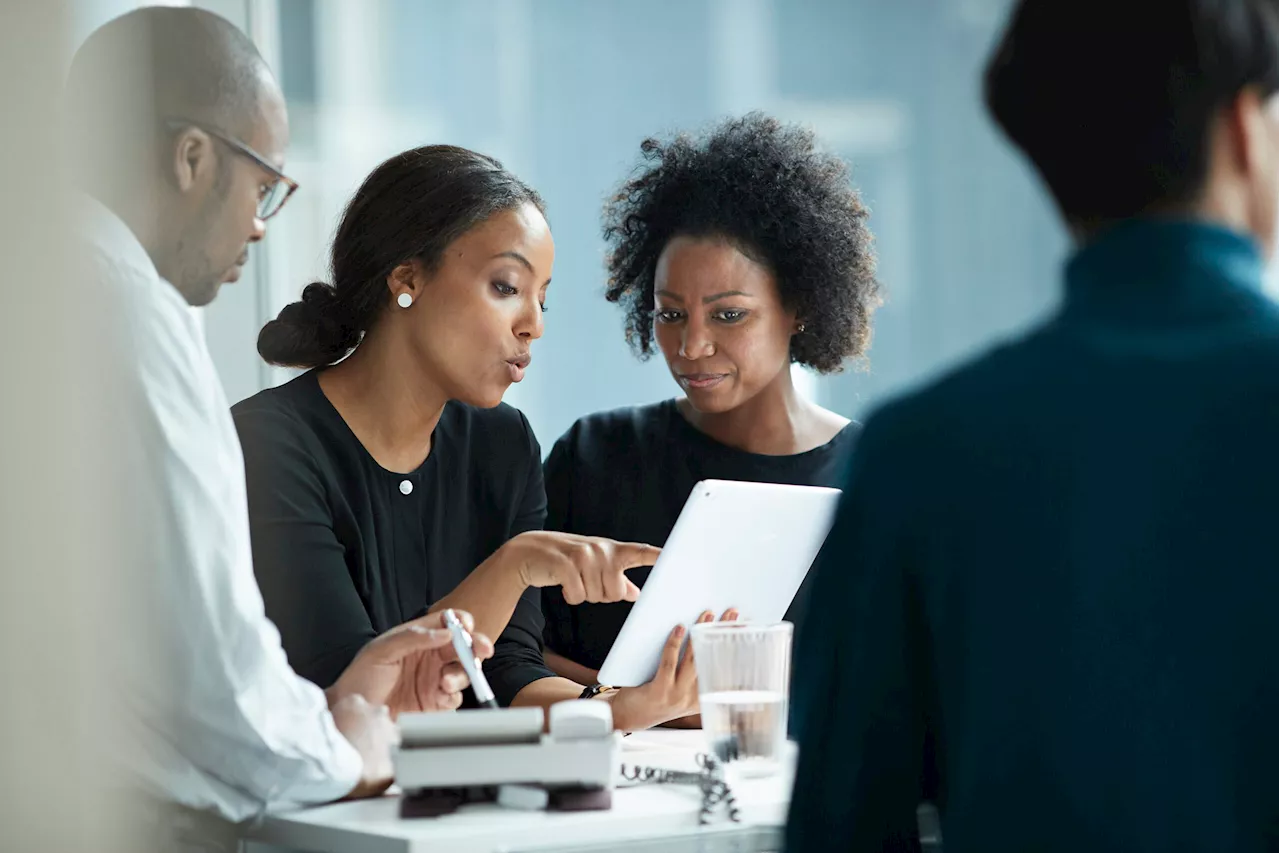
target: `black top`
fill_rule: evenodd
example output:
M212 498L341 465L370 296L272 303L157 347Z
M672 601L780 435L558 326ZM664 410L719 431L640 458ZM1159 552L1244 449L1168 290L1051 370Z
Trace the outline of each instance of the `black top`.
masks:
M1230 231L1185 223L1151 221L1117 225L1080 251L1068 265L1065 308L1033 333L880 410L868 420L832 532L812 571L811 606L797 640L792 699L800 752L785 848L794 852L916 850L916 806L924 798L938 803L943 848L950 853L1020 851L1275 851L1277 847L1277 465L1277 308L1260 291L1262 266L1253 244Z
M313 371L277 388L266 390L232 407L244 452L255 570L269 616L278 627L291 665L300 674L323 687L333 683L363 645L378 634L426 612L429 606L452 591L472 570L515 534L541 528L546 513L538 444L524 416L506 404L487 410L449 402L434 432L430 455L415 472L400 475L379 467L323 393ZM554 675L543 663L540 646L543 624L536 588L525 591L484 670L499 702L505 705L529 682Z
M804 453L782 456L757 455L724 445L693 427L679 411L674 399L655 404L594 414L577 421L556 443L545 464L548 505L547 529L663 546L695 484L702 479L714 479L831 487L838 485L844 460L857 438L860 426L851 422L825 445ZM543 609L547 617L545 640L547 648L585 666L599 669L630 611L631 603L567 605L558 587L543 589ZM787 613L787 620L796 621L808 585L806 580ZM650 569L629 570L628 577L642 587Z

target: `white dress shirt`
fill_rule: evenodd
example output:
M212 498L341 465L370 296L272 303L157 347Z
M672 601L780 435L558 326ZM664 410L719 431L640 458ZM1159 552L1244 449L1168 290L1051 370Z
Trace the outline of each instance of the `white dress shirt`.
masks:
M252 567L243 461L235 427L196 312L172 285L161 278L145 250L125 223L99 203L87 199L82 226L93 283L108 289L113 317L103 319L120 328L98 368L119 383L121 408L128 425L109 452L122 453L130 473L119 494L137 506L139 529L130 539L130 561L142 573L134 615L137 621L115 664L127 731L122 759L148 794L241 821L277 804L324 802L340 798L356 786L362 767L360 756L335 727L322 691L289 668L276 627L267 618Z

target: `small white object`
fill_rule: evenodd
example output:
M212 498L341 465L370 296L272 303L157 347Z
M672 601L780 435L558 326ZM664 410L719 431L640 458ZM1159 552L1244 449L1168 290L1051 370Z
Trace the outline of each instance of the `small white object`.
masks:
M581 740L608 737L613 729L611 707L608 702L596 699L562 701L551 706L549 716L549 733L557 741Z
M399 489L402 494L408 496L413 490L413 483L407 479L400 481Z
M602 683L620 687L640 686L654 678L666 639L675 625L690 626L702 611L710 611L717 617L731 607L738 608L742 620L767 623L779 621L792 601L831 528L841 491L829 488L734 481L706 480L695 485L635 605L631 610L598 675Z
M546 736L536 743L499 743L480 745L398 749L393 752L396 782L403 791L428 788L483 786L510 784L540 785L549 787L574 786L612 788L620 760L622 735L614 731L608 738L571 741L562 741ZM497 714L497 711L485 710L480 714Z
M565 740L541 733L541 708L517 708L513 709L460 711L453 714L413 714L416 720L407 724L402 714L399 722L404 741L393 753L396 783L404 790L514 784L551 787L576 786L612 789L620 760L622 735L612 730L606 737ZM465 726L445 726L424 718L466 716L497 719L474 720ZM525 728L529 711L537 715L531 720L537 727Z
M543 735L544 711L539 707L492 710L461 710L453 713L423 712L402 713L397 720L401 738L401 751L423 748L504 744L538 744Z
M411 306L413 300L411 295L407 293L401 293L397 298L397 304L402 308L407 308Z
M545 788L527 785L511 784L499 785L497 800L498 805L507 808L530 811L545 810L549 802L549 793Z

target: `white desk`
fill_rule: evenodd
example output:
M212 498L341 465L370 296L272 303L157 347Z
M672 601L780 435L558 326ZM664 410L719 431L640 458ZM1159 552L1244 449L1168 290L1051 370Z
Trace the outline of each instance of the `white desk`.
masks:
M777 827L784 823L793 777L789 770L763 779L730 781L744 822L735 826L722 817L711 827L697 830L701 793L693 786L648 784L615 789L612 810L562 813L514 811L487 804L466 806L453 814L435 818L400 819L397 795L273 814L246 833L250 853L285 850L318 853L494 853L563 845L567 848L587 842L626 842L696 832L707 835L706 841L737 826ZM701 731L660 731L638 733L624 740L623 763L683 769L692 766L693 754L704 746Z

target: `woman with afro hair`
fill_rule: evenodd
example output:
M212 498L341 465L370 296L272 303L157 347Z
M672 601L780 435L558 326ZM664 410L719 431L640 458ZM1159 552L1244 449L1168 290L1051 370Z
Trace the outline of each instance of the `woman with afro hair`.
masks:
M545 464L549 529L663 545L695 483L707 478L822 486L836 486L860 426L800 396L792 381L792 363L828 374L865 355L879 294L868 214L842 160L817 149L811 131L755 113L722 123L705 136L643 141L641 168L616 191L604 210L604 235L609 245L607 299L623 306L627 339L640 359L660 351L683 395L660 403L594 414L578 420L556 443ZM544 589L545 640L549 666L582 683L592 683L630 610L630 603L567 605L558 589ZM641 586L650 570L638 569L627 575ZM799 617L794 603L787 618Z

